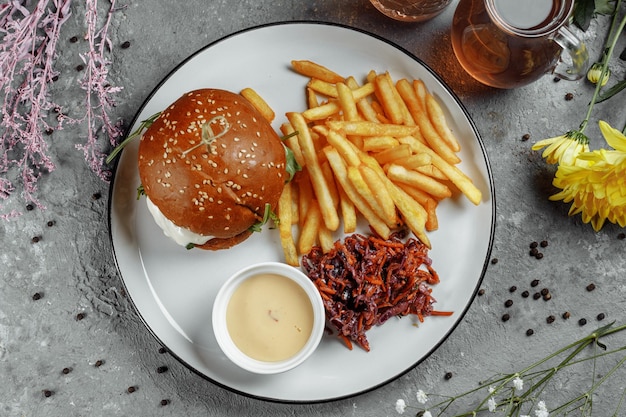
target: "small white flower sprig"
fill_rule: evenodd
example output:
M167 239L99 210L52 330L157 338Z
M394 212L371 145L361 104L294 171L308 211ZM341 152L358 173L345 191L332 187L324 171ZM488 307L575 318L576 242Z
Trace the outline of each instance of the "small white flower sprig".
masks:
M415 417L474 417L492 414L509 417L546 417L565 416L573 412L581 416L592 416L594 393L622 367L626 361L626 345L610 350L599 339L626 330L626 324L615 327L613 322L598 329L586 336L548 355L517 372L506 374L497 374L482 382L475 388L454 396L427 394L422 390L417 390L416 399L420 406L408 406L406 400L398 399L395 404L395 409L398 414L404 414L408 408L415 409ZM561 404L549 409L547 403L541 399L542 395L556 374L571 366L579 365L592 361L592 373L590 386L587 391L579 394ZM618 356L617 362L601 377L596 376L596 360ZM453 405L457 406L462 401L471 402L471 409L452 415L446 413ZM622 403L626 397L626 389L620 400L615 402L616 409L612 417L619 416ZM430 397L443 399L427 407ZM587 348L593 348L593 354L582 355Z

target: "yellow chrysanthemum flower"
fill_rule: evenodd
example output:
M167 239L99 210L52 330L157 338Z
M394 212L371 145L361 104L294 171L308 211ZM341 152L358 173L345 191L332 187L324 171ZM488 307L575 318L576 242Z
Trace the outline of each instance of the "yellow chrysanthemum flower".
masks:
M600 77L602 76L603 67L601 63L594 63L588 71L587 74L587 78L592 84L596 84L600 81ZM607 69L605 73L600 84L602 87L606 85L610 77L610 69Z
M532 150L539 150L545 148L541 156L550 164L559 164L574 165L579 154L589 151L589 140L585 135L578 131L569 131L563 135L542 140L537 142L532 146Z
M553 185L562 190L549 198L554 201L561 200L566 203L572 202L569 212L570 216L581 214L583 222L591 224L595 231L599 231L607 220L612 223L617 223L622 227L626 227L626 136L603 121L599 121L600 129L608 145L612 146L613 150L603 149L585 152L578 155L578 160L586 163L578 164L560 164L556 173Z

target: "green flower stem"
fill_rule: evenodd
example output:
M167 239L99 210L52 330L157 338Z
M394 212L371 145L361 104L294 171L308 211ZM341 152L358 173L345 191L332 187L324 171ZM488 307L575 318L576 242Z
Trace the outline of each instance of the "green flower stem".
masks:
M626 25L626 14L622 19L619 24L617 31L614 31L618 21L618 17L621 3L621 0L617 0L615 7L615 10L605 45L604 49L604 53L601 60L602 70L598 80L603 80L608 71L610 59L612 55L620 35ZM579 128L580 133L583 133L590 119L593 108L598 98L600 91L602 88L602 83L598 82L594 91L594 93L588 107L587 113Z

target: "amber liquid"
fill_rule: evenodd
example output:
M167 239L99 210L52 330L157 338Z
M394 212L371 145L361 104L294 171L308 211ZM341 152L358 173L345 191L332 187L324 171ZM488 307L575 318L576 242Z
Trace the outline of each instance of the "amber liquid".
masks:
M493 22L485 8L484 0L460 0L454 15L451 34L453 49L461 65L472 77L486 85L499 88L513 88L522 86L534 81L551 71L558 61L561 49L556 43L546 38L530 38L513 35L502 30ZM533 6L529 5L527 1L511 0L494 0L496 9L502 19L510 25L522 30L542 27L547 22L552 21L559 9L561 0L532 0Z

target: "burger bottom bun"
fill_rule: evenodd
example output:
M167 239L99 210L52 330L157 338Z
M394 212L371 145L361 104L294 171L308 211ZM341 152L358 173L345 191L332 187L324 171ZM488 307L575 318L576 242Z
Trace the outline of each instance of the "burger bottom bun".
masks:
M239 234L228 238L213 238L201 245L195 245L196 248L206 250L213 250L215 251L230 248L244 241L251 236L253 232L249 230L247 230Z

